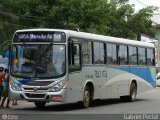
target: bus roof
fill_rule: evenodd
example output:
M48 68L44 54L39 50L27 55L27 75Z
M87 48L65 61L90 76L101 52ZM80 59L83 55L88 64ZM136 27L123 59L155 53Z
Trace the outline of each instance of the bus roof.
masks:
M42 29L28 29L18 30L15 32L24 32L39 31L57 31L57 32L59 31L64 32L66 33L68 37L88 39L91 40L95 40L99 41L108 42L122 44L132 45L136 46L149 47L153 48L156 46L152 43L150 43L139 41L128 39L114 37L101 35L90 33L75 31L71 30L55 29L46 29L42 28L44 29L40 28Z

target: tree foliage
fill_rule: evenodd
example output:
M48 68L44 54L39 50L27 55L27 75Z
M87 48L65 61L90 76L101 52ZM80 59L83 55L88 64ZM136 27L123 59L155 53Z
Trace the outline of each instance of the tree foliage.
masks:
M113 36L117 37L130 38L134 39L137 35L142 34L146 34L154 37L154 29L152 25L151 17L153 12L155 8L151 6L143 9L136 13L134 13L134 8L132 5L128 4L127 0L97 0L99 1L91 0L0 0L0 42L3 43L4 41L11 40L13 34L17 29L34 28L49 28L70 29L79 28L81 31L94 33Z

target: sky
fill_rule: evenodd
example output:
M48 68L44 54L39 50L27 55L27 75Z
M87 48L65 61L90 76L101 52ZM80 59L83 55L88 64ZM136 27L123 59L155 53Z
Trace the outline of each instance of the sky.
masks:
M160 8L160 0L130 0L129 1L131 4L135 4L135 10L138 11L140 9L144 8L144 7L152 5L152 6L156 6ZM160 12L160 9L159 10Z

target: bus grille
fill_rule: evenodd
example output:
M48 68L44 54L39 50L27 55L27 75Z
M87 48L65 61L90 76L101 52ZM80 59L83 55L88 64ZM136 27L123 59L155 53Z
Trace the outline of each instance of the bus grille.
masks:
M26 83L26 85L31 86L47 86L54 82L55 81L34 81Z
M37 91L48 91L48 88L37 88ZM22 88L26 91L34 91L34 88Z
M44 98L45 96L45 94L37 94L29 93L25 93L25 95L29 98Z

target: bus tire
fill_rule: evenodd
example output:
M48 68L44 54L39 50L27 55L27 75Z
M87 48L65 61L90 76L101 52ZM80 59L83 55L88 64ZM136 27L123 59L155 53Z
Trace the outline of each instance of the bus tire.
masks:
M46 103L47 102L36 102L34 103L37 108L42 109L45 107Z
M132 82L130 86L130 95L128 97L128 101L133 102L136 100L137 91L137 87L135 82Z
M83 101L81 103L80 101L80 106L83 108L88 108L91 102L91 92L88 86L85 86L83 97Z

